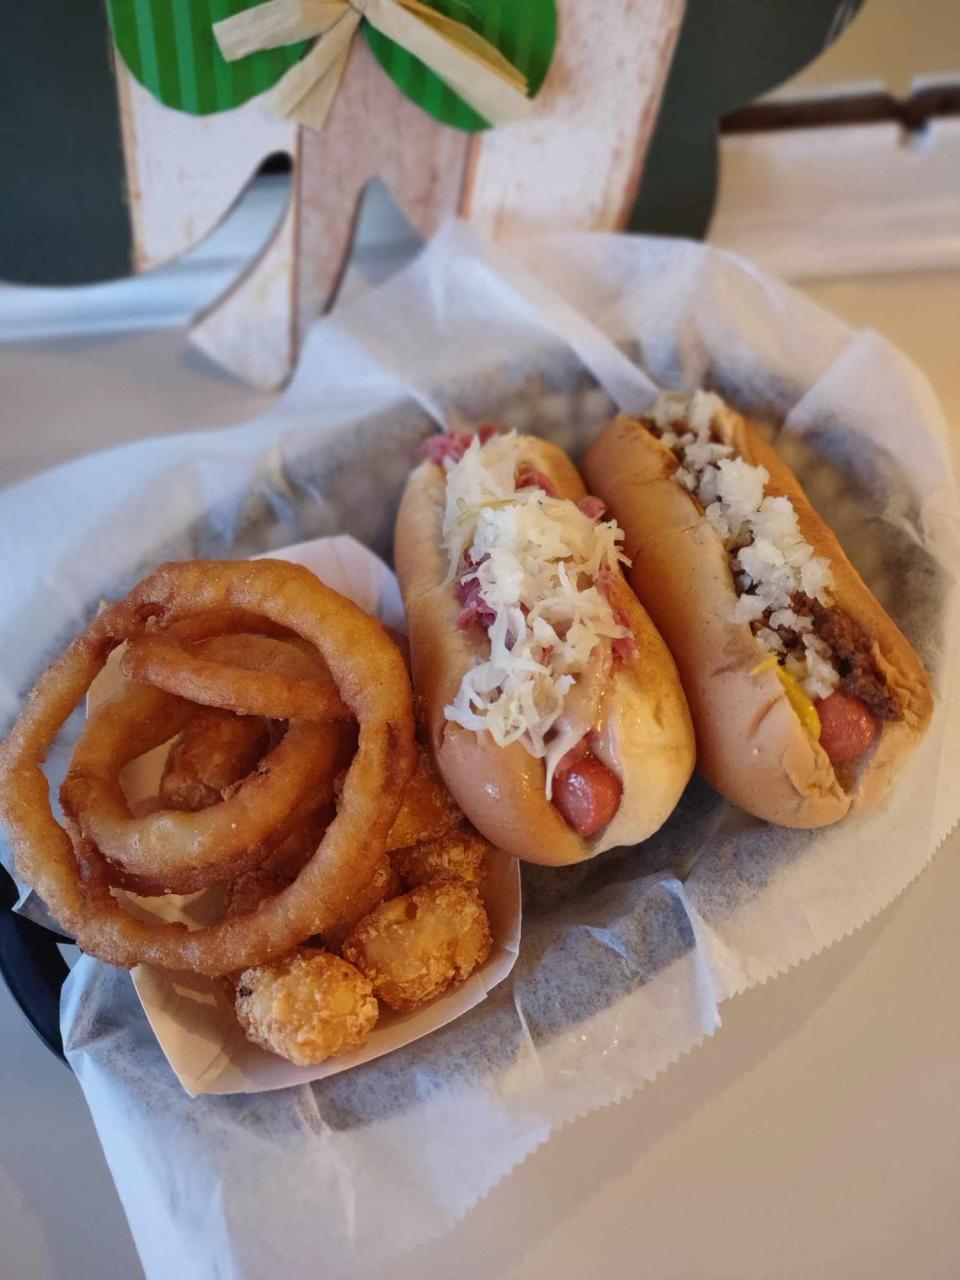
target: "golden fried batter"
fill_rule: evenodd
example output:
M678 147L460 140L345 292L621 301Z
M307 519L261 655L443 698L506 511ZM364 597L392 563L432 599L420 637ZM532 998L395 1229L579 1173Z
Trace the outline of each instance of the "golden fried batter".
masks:
M361 920L343 944L343 955L371 980L376 995L394 1010L407 1013L441 994L450 984L463 981L488 958L492 944L487 914L476 887L459 880L438 880L420 886L403 896L387 901Z
M405 889L411 889L436 879L459 879L481 886L487 855L494 847L469 825L461 824L435 839L424 841L411 847L398 850L391 854L391 859Z
M291 883L290 878L273 873L260 866L246 873L229 883L226 890L225 915L231 917L246 914L254 910L263 901L273 896Z
M354 928L359 921L386 900L394 898L402 892L402 885L396 871L385 854L377 867L373 876L350 911L350 918L334 928L328 929L323 936L324 944L334 951L339 951L345 938Z
M330 810L325 809L314 815L296 829L259 865L229 883L226 890L225 913L228 917L245 914L292 883L316 849L330 820Z
M418 748L418 767L406 789L400 809L389 834L386 846L387 852L414 845L424 840L437 838L462 818L461 812L449 795L434 766L427 750L421 744Z
M251 773L270 746L271 736L269 722L258 716L241 716L216 708L199 708L171 748L166 760L159 790L161 807L183 811L197 812L221 800L223 791Z
M225 913L228 917L248 913L292 883L297 872L275 863L273 854L265 863L231 882L226 890ZM396 896L402 891L401 883L389 860L384 856L380 861L372 877L351 908L349 918L338 925L327 930L323 936L322 943L332 951L337 951L346 935L353 929L357 922L386 899Z
M266 870L277 876L282 876L291 881L296 877L313 855L333 817L333 807L322 809L293 830L268 856L261 865Z
M316 1064L364 1043L377 1021L379 1010L370 983L358 970L340 958L322 951L299 949L275 962L243 970L237 978L235 1004L237 1016L248 1039L298 1065Z

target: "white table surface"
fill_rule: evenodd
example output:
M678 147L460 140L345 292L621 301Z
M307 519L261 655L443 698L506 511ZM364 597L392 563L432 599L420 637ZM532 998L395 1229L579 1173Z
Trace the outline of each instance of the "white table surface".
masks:
M581 1277L729 1280L953 1280L960 1275L960 838L955 838L903 897L863 930L797 970L724 1006L724 1025L714 1038L637 1096L568 1127L492 1192L453 1232L376 1273L378 1280L445 1280L454 1273L475 1280L577 1280ZM5 1280L133 1280L142 1273L77 1084L32 1035L0 983L0 1277ZM5 344L0 351L0 483L8 483L67 457L142 435L235 422L259 412L268 399L236 385L185 350L179 330ZM960 272L816 283L806 290L857 324L872 324L900 344L930 375L953 422L960 423L960 370L956 348Z

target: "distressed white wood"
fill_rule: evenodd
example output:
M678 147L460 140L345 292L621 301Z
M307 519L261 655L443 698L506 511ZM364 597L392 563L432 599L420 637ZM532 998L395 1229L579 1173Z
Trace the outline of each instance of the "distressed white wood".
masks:
M462 211L480 230L493 236L567 228L616 229L626 224L648 147L684 9L684 0L558 0L559 38L549 74L526 119L476 137Z
M266 156L276 152L293 152L296 136L296 126L267 114L258 98L228 112L200 117L166 108L149 94L129 72L119 55L115 60L134 251L134 269L144 271L182 255L215 228L245 188Z
M301 342L309 326L334 298L352 248L360 200L367 183L380 176L388 185L414 227L427 237L445 216L456 212L469 143L466 135L438 124L408 100L381 70L363 40L350 49L347 67L326 128L322 132L300 129L294 154L295 176L291 205L280 231L260 259L198 322L190 337L206 354L255 386L270 389L281 384L293 369Z
M358 39L350 50L347 67L324 130L302 130L297 155L297 327L300 335L329 304L343 274L352 247L360 200L367 183L381 178L418 234L428 238L445 217L456 213L467 159L470 135L438 123L403 94L379 66L364 39Z
M259 99L219 116L197 118L163 108L138 85L118 60L118 78L137 269L145 269L183 253L216 226L266 155L281 149L294 155L296 173L291 207L275 237L232 287L196 321L191 338L206 354L259 388L279 386L292 370L304 332L333 299L352 247L360 196L370 179L382 177L417 230L426 237L446 215L459 212L490 235L563 228L614 229L626 224L683 13L683 0L558 0L560 37L550 74L525 121L472 137L436 123L398 90L375 62L364 41L356 40L326 128L317 134L267 115Z
M276 233L263 253L237 283L196 319L190 330L190 341L208 357L259 389L270 390L283 386L294 365L296 344L294 316L295 205L291 199Z

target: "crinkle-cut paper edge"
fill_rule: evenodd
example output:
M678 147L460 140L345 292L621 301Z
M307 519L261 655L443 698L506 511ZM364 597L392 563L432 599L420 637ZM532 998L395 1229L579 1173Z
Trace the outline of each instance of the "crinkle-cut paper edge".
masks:
M816 958L848 939L875 920L901 899L904 895L928 869L936 857L960 826L960 816L958 816L930 851L924 861L915 872L892 897L875 909L871 910L861 919L831 941L823 943L814 950L794 960L788 961L770 972L724 995L718 1003L718 1007L751 991L764 986Z
M720 1007L752 991L765 986L811 961L853 936L893 906L927 870L933 861L960 826L959 815L931 850L925 861L890 899L830 942L826 942L807 955L786 963L743 987L722 996L715 1004L717 1024L634 1084L618 1091L614 1096L577 1110L561 1118L542 1136L536 1139L524 1153L517 1156L506 1169L473 1195L466 1204L444 1224L404 1246L394 1257L406 1256L440 1238L463 1220L537 1152L566 1128L590 1116L625 1102L652 1084L722 1030Z
M515 1158L502 1172L474 1194L463 1207L451 1216L446 1223L407 1243L398 1251L389 1255L391 1262L409 1255L441 1238L461 1222L538 1151L569 1126L590 1116L625 1102L672 1069L675 1065L698 1049L721 1029L719 1016L715 1027L705 1032L687 1047L678 1051L667 1061L637 1083L618 1092L615 1096L578 1110L562 1118L544 1135L534 1140L527 1150Z

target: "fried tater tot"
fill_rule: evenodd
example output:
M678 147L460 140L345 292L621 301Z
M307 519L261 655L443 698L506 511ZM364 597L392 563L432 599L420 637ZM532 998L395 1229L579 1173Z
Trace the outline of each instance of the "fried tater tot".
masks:
M364 1043L377 1021L379 1010L370 981L343 959L322 951L299 949L273 963L242 970L236 980L235 1010L246 1036L256 1044L299 1065L314 1065Z
M462 814L450 796L435 769L428 751L421 744L418 748L418 767L406 789L401 806L387 839L386 848L388 852L414 845L424 840L437 838L462 819Z
M397 1012L408 1012L437 997L452 984L464 980L489 958L492 942L486 911L476 887L459 880L440 880L421 885L405 895L387 901L361 920L343 944L342 954L369 979L378 998Z
M271 745L271 727L267 720L254 716L239 716L223 709L200 707L171 747L166 760L159 788L160 807L195 813L220 801L225 790L253 771Z
M477 886L481 886L488 853L493 851L493 846L469 825L463 823L435 839L424 841L411 847L397 850L391 854L391 860L398 873L404 888L408 890L437 879L460 879Z

